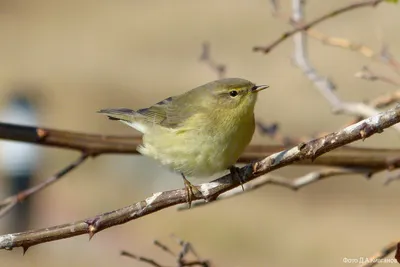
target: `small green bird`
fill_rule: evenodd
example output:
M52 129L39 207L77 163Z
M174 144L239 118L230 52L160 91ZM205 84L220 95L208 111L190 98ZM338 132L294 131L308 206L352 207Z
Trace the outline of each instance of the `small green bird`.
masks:
M265 85L257 86L248 80L237 78L228 78L214 81L200 86L180 95L167 98L148 108L133 110L125 108L104 109L97 112L107 115L112 120L118 120L130 126L143 133L142 144L136 149L142 154L154 158L172 170L182 174L187 193L187 200L190 207L194 192L202 194L187 180L185 176L201 177L210 176L218 172L229 169L234 176L236 169L234 165L252 138L255 129L254 110L258 92L269 87Z

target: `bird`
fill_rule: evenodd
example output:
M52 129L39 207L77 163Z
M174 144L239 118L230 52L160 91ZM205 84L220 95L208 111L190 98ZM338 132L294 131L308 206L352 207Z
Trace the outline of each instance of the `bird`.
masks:
M193 196L201 192L189 182L186 177L207 177L225 170L230 170L231 175L237 176L238 172L235 164L242 153L251 140L255 129L254 109L258 93L270 86L264 85L257 85L245 79L239 78L224 78L207 83L176 96L169 97L149 107L135 110L127 108L114 108L102 109L97 112L107 116L109 119L119 121L143 133L142 144L137 147L138 152L156 160L171 170L181 174L185 186L187 197L187 202L190 209ZM243 188L242 181L239 175L239 180Z

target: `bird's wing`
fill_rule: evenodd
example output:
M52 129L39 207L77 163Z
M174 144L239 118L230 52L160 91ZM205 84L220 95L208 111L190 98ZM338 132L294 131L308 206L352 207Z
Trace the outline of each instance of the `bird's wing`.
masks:
M195 92L191 92L183 95L166 98L152 106L135 111L127 108L107 109L101 110L98 112L106 115L113 120L119 120L132 126L137 129L136 124L143 124L146 126L158 125L169 128L176 128L178 127L196 112L201 112L202 108L199 104ZM130 125L133 123L135 126Z
M137 110L137 112L145 117L146 122L160 125L164 127L171 128L177 128L195 113L199 108L195 107L198 106L190 100L187 95L184 99L180 96L170 97L148 108Z

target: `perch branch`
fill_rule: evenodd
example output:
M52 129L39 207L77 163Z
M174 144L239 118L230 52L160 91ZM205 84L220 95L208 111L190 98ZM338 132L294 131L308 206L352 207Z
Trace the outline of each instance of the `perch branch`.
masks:
M354 43L348 40L343 38L333 37L328 36L320 32L313 29L307 30L307 35L314 39L318 40L324 44L351 50L359 52L362 55L375 61L377 61L387 65L395 72L400 75L400 64L389 52L387 46L383 46L379 54L373 50L373 49L365 45L357 43Z
M129 206L105 213L83 220L42 229L18 233L8 234L0 236L0 249L11 249L17 247L23 247L25 252L29 247L38 244L85 234L88 234L91 239L96 233L107 228L128 222L174 205L186 203L187 199L185 188L155 193L146 199ZM307 159L315 160L319 156L337 148L358 140L363 140L376 133L380 133L386 128L400 122L400 104L393 108L393 109L380 113L341 130L311 141L306 143L301 143L294 147L271 155L258 161L240 168L238 174L241 178L241 182L245 183L279 168L289 165L295 162ZM240 181L228 174L211 182L198 185L197 188L201 193L193 196L193 200L205 199L209 201L215 200L218 196L240 185ZM397 167L400 162L393 162Z

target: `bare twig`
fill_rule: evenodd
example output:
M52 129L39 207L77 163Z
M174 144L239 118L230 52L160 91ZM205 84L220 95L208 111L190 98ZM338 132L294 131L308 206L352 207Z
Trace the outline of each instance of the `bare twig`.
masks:
M137 256L127 251L123 251L125 250L121 251L121 255L124 256L135 259L136 260L147 263L155 267L167 267L165 266L160 264L155 261L155 260L148 258L140 256Z
M394 108L376 115L341 130L328 135L274 154L256 162L245 166L238 170L238 174L241 178L241 181L228 174L209 183L200 184L197 188L201 194L196 194L192 200L205 199L209 201L215 200L220 195L240 185L240 182L246 183L260 176L282 167L289 165L295 162L307 159L314 160L321 155L342 146L358 140L364 139L376 133L380 133L386 128L400 122L400 104ZM174 190L161 192L156 193L146 199L129 206L110 212L98 215L94 217L79 221L47 228L19 233L9 234L0 236L0 249L11 249L15 247L23 247L24 252L31 246L46 242L62 239L84 234L89 234L90 239L96 233L110 227L128 222L171 206L187 202L186 189L178 189Z
M204 42L202 48L202 53L200 57L200 60L207 64L210 68L210 69L216 73L218 78L220 79L225 77L226 69L226 65L217 63L215 61L211 56L211 51L210 45L208 42Z
M400 90L399 90L379 96L369 102L369 105L374 106L377 108L383 108L393 104L400 101Z
M171 249L157 241L158 242L154 242L155 245L175 258L177 266L178 267L200 266L201 267L210 267L211 265L210 261L206 260L202 260L195 251L192 245L188 242L183 241L175 236L172 237L179 242L177 244L181 247L181 251L177 254L173 253ZM121 251L121 255L129 257L149 264L156 267L167 267L158 263L154 260L146 257L138 256L126 251ZM195 256L196 260L189 261L184 259L190 251Z
M376 52L371 48L363 44L355 43L343 38L329 36L313 28L312 28L305 31L308 36L321 42L324 44L332 46L359 52L362 55L373 60L380 62L390 67L396 74L400 74L400 62L397 61L390 52L387 45L383 45L381 50L378 52ZM273 12L273 16L281 19L290 23L291 26L296 27L297 24L290 18L290 15L282 13L279 7L279 1L275 0L271 1L271 5Z
M362 66L364 67L353 75L357 78L368 80L371 81L379 81L393 85L397 87L399 87L400 86L400 82L397 81L389 77L381 75L379 75L370 70L367 66Z
M175 257L176 256L174 252L167 246L163 244L159 241L158 240L154 240L153 244L161 249L165 252Z
M299 20L296 20L296 27L293 29L284 33L272 43L266 46L257 46L252 49L256 52L268 53L282 42L297 33L302 31L306 31L320 23L326 20L341 14L358 8L370 6L374 7L386 0L364 0L366 1L355 2L349 4L345 6L332 11L317 18L307 23L303 23Z
M15 195L9 197L0 202L0 218L4 216L8 212L15 206L30 196L38 192L52 184L77 167L81 164L88 158L88 154L82 154L79 158L58 172L41 183L37 185L27 189L20 192Z
M385 246L373 255L371 257L367 258L361 262L359 266L362 267L370 267L375 266L375 265L380 263L381 262L392 262L392 260L390 259L386 259L390 261L385 261L385 258L390 255L390 254L396 250L398 243L398 241L394 241Z
M359 52L362 55L373 60L380 62L387 65L394 71L398 74L400 74L400 64L388 51L387 46L383 46L383 47L379 53L376 52L371 48L363 44L355 43L343 38L331 37L320 32L314 29L311 29L307 31L308 36L320 41L324 44L337 47Z

